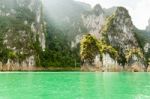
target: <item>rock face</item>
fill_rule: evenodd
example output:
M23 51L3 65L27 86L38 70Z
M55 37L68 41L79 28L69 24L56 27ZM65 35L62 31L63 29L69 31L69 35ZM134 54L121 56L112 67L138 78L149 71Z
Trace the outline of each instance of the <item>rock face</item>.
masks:
M144 67L144 56L141 48L140 47L134 32L134 26L132 22L131 18L126 9L122 7L118 7L114 13L105 20L104 22L104 18L104 17L102 18L101 16L97 16L97 19L102 20L103 20L103 21L94 21L94 23L99 23L94 25L93 24L93 21L85 21L88 22L89 22L87 26L93 27L93 29L89 28L89 29L94 30L96 30L96 34L100 30L99 35L92 35L97 37L97 39L101 42L105 42L105 48L103 46L98 48L100 51L103 50L100 54L102 55L100 62L104 64L102 64L106 69L111 67L121 65L119 66L124 66L126 65L130 67L137 66L141 68L143 71ZM115 49L119 57L111 57L114 55L115 51ZM108 50L109 49L109 46L112 46L112 50ZM102 15L103 13L104 12L100 13L97 15ZM87 17L87 20L91 19L89 18ZM95 28L99 26L101 28ZM93 33L91 30L91 34ZM101 37L98 37L96 36L100 36ZM95 19L91 18L92 19L94 20ZM103 49L108 49L106 50Z
M0 55L2 56L0 60L3 64L3 66L10 67L11 65L18 66L35 66L38 53L37 52L38 46L41 47L41 50L45 51L45 35L44 30L45 32L44 26L44 22L42 18L42 5L41 0L1 0L0 3L0 21L2 22L0 25L2 28L0 31L1 38L0 42L2 46L0 48Z
M97 4L98 5L95 5L93 9L90 10L83 13L82 16L82 20L84 25L87 29L88 33L89 33L94 36L98 39L102 37L102 36L99 32L104 24L105 22L106 17L107 17L113 13L114 10L115 12L115 8L106 9L102 9L101 5Z
M118 65L117 62L118 61L116 61L112 58L111 57L108 53L104 54L103 55L103 60L102 58L103 66L107 68L108 67L110 67Z
M88 30L88 32L96 37L101 37L99 33L99 31L101 28L101 27L104 23L105 18L103 10L99 4L95 6L92 11L87 12L81 16L83 17L82 18L84 25Z
M146 54L147 53L150 52L150 43L146 43L144 46L144 50Z
M128 11L124 8L122 7L118 7L114 14L112 15L107 19L106 23L101 31L101 32L103 36L102 40L104 40L118 50L119 56L121 56L125 58L121 59L118 60L120 64L123 64L123 59L125 59L126 60L128 65L130 66L135 65L137 65L144 68L144 64L143 62L144 60L143 53L140 47L136 37L135 38L135 34L133 30L134 28L131 18L128 13Z
M107 19L106 23L101 31L102 35L103 33L103 38L109 43L113 46L115 47L119 47L118 46L122 48L123 49L123 53L126 49L134 47L138 47L138 44L134 35L133 30L133 25L130 17L127 10L121 7L119 7L114 14Z

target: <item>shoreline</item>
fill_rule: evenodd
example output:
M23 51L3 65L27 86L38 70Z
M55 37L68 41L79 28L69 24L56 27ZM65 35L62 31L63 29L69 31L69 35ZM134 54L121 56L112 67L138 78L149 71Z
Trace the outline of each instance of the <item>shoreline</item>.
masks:
M14 72L12 71L27 72L41 72L39 71L46 72L60 72L65 71L63 72L72 71L87 72L150 72L150 66L146 68L139 68L138 66L134 67L119 67L121 66L107 67L108 68L104 67L95 67L89 66L73 67L74 66L70 67L72 66L58 67L53 66L51 67L39 67L33 66L35 67L31 66L4 66L0 67L0 72L12 72L10 71Z
M15 67L9 67L5 66L0 68L0 72L9 72L13 71L11 72L16 71L25 72L23 71L31 72L29 71L33 72L42 71L46 71L44 72L49 71L49 72L52 71L52 72L55 71L57 72L62 71L81 71L81 67L75 67L77 68L73 67L69 66L71 67L67 66L68 67L35 67L37 66L33 67L25 66L27 67L20 67L22 66L18 67L14 66Z

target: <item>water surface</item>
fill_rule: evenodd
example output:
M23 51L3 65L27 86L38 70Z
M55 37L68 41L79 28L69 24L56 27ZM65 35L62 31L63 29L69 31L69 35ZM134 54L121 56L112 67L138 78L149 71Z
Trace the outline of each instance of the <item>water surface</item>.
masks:
M16 73L0 73L0 99L150 99L150 73L93 73L71 72L24 72L20 73L14 72Z

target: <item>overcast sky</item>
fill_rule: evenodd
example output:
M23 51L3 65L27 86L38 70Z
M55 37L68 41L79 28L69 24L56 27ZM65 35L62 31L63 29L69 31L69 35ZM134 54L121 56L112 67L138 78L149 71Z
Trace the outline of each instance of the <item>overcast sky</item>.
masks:
M134 25L140 29L146 29L144 28L148 25L148 21L150 17L150 0L75 0L78 1L85 2L91 4L93 6L98 3L104 8L109 8L113 6L123 6L127 8L128 9L133 21Z

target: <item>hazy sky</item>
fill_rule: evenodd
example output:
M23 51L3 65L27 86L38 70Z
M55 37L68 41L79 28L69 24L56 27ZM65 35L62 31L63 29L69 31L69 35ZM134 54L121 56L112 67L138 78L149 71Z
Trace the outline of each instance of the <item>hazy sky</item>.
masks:
M93 6L98 3L104 8L109 8L113 6L123 6L127 8L128 9L133 21L134 25L140 29L146 29L144 28L148 25L148 21L150 17L150 0L75 0L78 1L85 2L91 4Z

